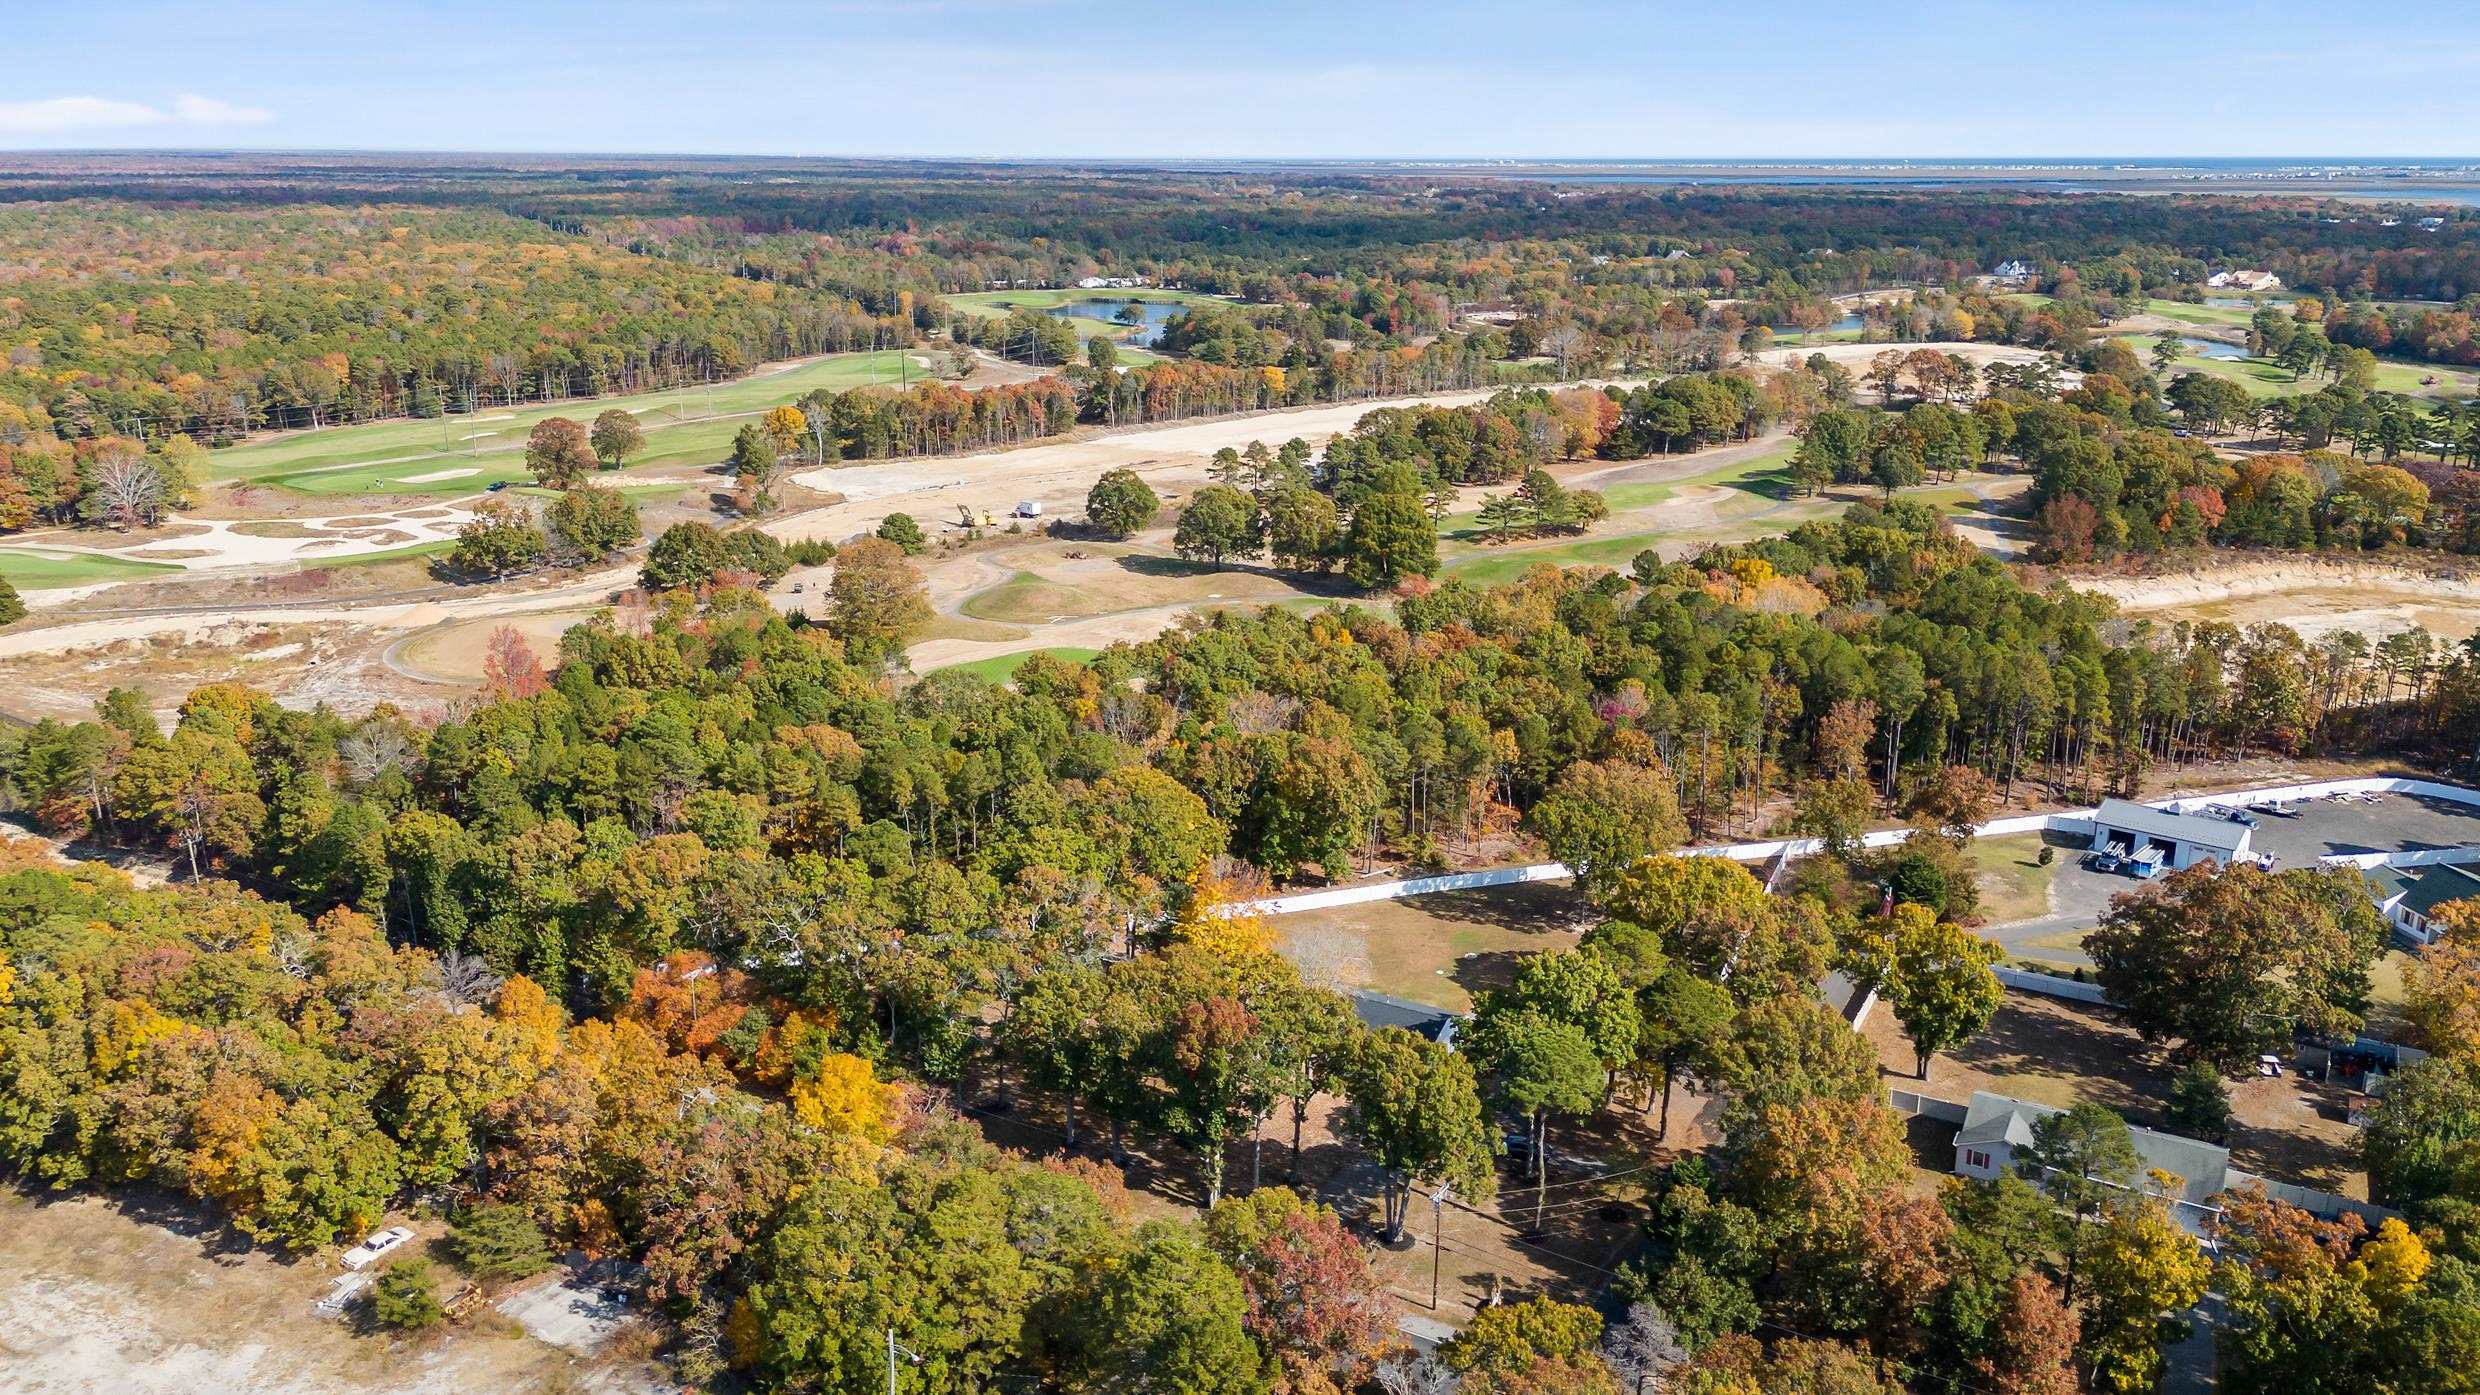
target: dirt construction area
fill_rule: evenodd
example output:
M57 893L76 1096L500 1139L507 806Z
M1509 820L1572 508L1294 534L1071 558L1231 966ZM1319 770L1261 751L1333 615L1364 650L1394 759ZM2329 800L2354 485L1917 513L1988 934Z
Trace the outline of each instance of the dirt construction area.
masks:
M2077 589L2114 598L2131 617L2223 621L2243 627L2266 622L2286 624L2312 641L2335 631L2354 631L2374 638L2418 626L2445 640L2459 640L2480 631L2480 574L2443 574L2370 562L2307 560L2266 561L2219 566L2208 572L2145 577L2084 577L2069 581Z
M186 1208L151 1214L140 1204L109 1203L89 1197L38 1200L0 1190L0 1390L19 1395L217 1395L221 1392L284 1395L634 1395L670 1389L651 1365L614 1358L584 1359L523 1334L515 1322L492 1318L407 1339L358 1331L354 1317L325 1317L313 1309L339 1272L331 1256L284 1262L220 1229L202 1228Z
M1519 955L1570 949L1596 919L1587 901L1566 882L1540 882L1411 897L1293 913L1268 920L1283 950L1309 981L1340 991L1369 989L1459 1012L1470 1010L1474 993L1506 983Z

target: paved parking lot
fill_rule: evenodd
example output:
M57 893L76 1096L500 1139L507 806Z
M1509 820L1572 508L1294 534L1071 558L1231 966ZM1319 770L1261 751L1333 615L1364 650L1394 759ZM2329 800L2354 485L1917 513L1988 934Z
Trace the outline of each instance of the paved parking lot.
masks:
M2299 805L2289 817L2259 812L2253 848L2274 858L2277 869L2314 865L2320 857L2352 853L2480 846L2480 810L2442 800L2404 795L2381 795L2366 803L2323 800ZM2143 885L2129 876L2085 870L2080 852L2060 842L2060 862L2053 881L2052 912L2034 919L1987 927L1984 931L2012 954L2075 967L2088 967L2093 963L2076 942L2105 914L2112 897Z

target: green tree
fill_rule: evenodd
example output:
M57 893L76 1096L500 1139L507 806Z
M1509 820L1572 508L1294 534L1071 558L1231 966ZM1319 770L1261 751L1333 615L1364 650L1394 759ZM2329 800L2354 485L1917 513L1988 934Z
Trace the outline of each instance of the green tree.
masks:
M372 1315L382 1326L401 1331L421 1330L435 1326L445 1319L446 1311L438 1296L436 1274L429 1260L411 1257L384 1269L372 1289Z
M1579 887L1592 895L1602 896L1618 885L1622 872L1651 856L1669 853L1685 840L1688 830L1678 808L1673 778L1663 768L1626 761L1580 761L1565 768L1525 818L1554 857L1574 871Z
M1133 470L1122 468L1108 471L1099 478L1089 492L1086 503L1087 520L1103 537L1125 539L1152 526L1160 508L1160 499Z
M917 522L910 514L899 512L884 517L872 536L899 546L905 556L918 556L926 550L927 541Z
M640 585L651 591L704 586L724 564L726 555L723 535L709 524L693 520L672 525L655 539L640 574Z
M1495 1095L1531 1120L1531 1169L1536 1185L1536 1217L1540 1215L1548 1178L1549 1121L1553 1115L1580 1117L1591 1113L1601 1102L1606 1075L1604 1065L1583 1029L1528 1008L1478 1015L1463 1043L1487 1068Z
M1219 570L1227 557L1255 555L1259 546L1259 520L1256 504L1248 495L1231 486L1217 484L1199 490L1181 512L1175 532L1174 547L1182 556L1195 560L1208 560Z
M643 447L644 437L636 418L626 410L612 407L595 416L589 435L591 450L605 469L618 469L624 466L627 458L635 454Z
M523 1279L549 1268L553 1261L552 1247L541 1230L520 1206L489 1204L469 1208L456 1217L446 1243L459 1265L481 1279Z
M1728 991L1677 966L1667 966L1658 979L1640 991L1640 1053L1660 1068L1661 1103L1657 1139L1666 1139L1673 1089L1681 1075L1706 1081L1717 1078L1728 1035L1737 1013Z
M549 556L549 540L526 507L509 499L491 498L475 506L473 517L462 527L444 563L450 571L469 576L488 576L497 581L540 565Z
M1107 1273L1086 1311L1082 1388L1097 1391L1154 1390L1193 1392L1197 1395L1252 1395L1263 1388L1260 1354L1245 1329L1249 1301L1239 1278L1191 1229L1158 1220L1140 1229L1134 1253Z
M1299 570L1324 571L1331 566L1339 539L1338 514L1332 498L1302 484L1281 486L1267 497L1266 514L1269 551L1277 565Z
M1390 587L1407 576L1430 576L1438 570L1437 537L1435 523L1420 498L1404 493L1386 492L1367 497L1355 508L1341 548L1344 575L1356 585L1370 591Z
M19 594L5 577L0 577L0 628L24 619L28 610Z
M593 471L596 460L586 427L572 419L554 416L538 421L529 431L525 454L526 466L541 486L563 489L572 487Z
M2356 872L2298 868L2271 874L2245 864L2226 871L2207 864L2173 874L2117 901L2086 942L2105 990L2149 1041L2169 1040L2231 1072L2288 1043L2296 1031L2343 1036L2356 1030L2387 930Z
M2232 1121L2232 1107L2221 1074L2209 1061L2199 1058L2189 1062L2173 1080L2166 1110L2167 1119L2171 1127L2200 1138L2217 1141L2226 1136Z
M1891 972L1883 986L1897 1017L1915 1048L1918 1079L1927 1080L1931 1057L1969 1040L1986 1026L2002 1002L2005 993L1992 968L2005 957L1998 945L1948 922L1923 916L1902 918L1893 938Z
M2396 1072L2371 1116L2360 1143L2375 1199L2418 1218L2469 1226L2480 1224L2480 1056L2464 1051L2419 1062Z
M1340 1072L1348 1102L1341 1126L1384 1173L1383 1210L1387 1241L1400 1241L1413 1189L1445 1185L1469 1203L1480 1204L1495 1192L1492 1160L1495 1150L1470 1062L1463 1056L1399 1028L1383 1028L1362 1035Z
M1483 1308L1465 1328L1438 1350L1447 1367L1459 1373L1519 1374L1541 1360L1562 1361L1580 1360L1592 1356L1602 1335L1603 1319L1593 1308L1538 1297L1528 1301Z
M637 507L622 491L582 485L564 491L544 509L543 527L549 549L556 555L568 561L598 561L637 543L642 531Z
M2067 1248L2066 1296L2074 1299L2086 1223L2111 1199L2133 1187L2140 1164L2125 1120L2105 1106L2087 1100L2034 1123L2032 1143L2018 1160L2018 1171L2036 1183L2072 1215Z

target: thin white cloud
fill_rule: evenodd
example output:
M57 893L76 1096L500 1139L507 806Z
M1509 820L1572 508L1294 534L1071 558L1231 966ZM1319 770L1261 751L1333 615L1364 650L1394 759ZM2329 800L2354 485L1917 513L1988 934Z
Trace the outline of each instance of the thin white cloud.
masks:
M173 118L182 122L206 125L253 125L266 123L274 119L274 113L267 108L237 104L196 94L180 94L173 104Z
M180 94L167 109L141 102L82 95L0 103L0 135L51 136L177 125L224 126L260 124L274 119L272 111L195 94Z

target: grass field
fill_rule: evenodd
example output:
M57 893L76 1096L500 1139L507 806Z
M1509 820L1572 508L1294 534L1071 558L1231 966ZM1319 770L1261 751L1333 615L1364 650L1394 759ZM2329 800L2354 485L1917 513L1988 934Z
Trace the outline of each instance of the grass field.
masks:
M1544 882L1434 894L1304 912L1270 919L1280 950L1296 962L1309 982L1337 990L1366 988L1460 1012L1471 1010L1474 992L1507 983L1519 955L1572 948L1591 919L1591 906L1569 884Z
M82 553L42 553L16 548L0 548L0 576L21 592L140 580L180 570L173 565Z
M1444 571L1475 585L1499 585L1516 579L1535 566L1547 562L1563 567L1593 565L1626 568L1640 552L1680 530L1672 527L1577 538L1567 543L1474 550L1445 560ZM1614 514L1656 507L1687 487L1733 487L1772 500L1788 499L1792 490L1785 470L1794 447L1787 444L1775 450L1672 481L1616 484L1602 491ZM1470 543L1482 535L1476 513L1452 515L1441 523L1441 540Z
M1978 875L1981 914L1987 922L2001 925L2042 916L2048 912L2050 887L2054 878L2055 864L2043 866L2037 859L2045 840L2041 832L1974 839L1967 853Z
M2254 313L2253 308L2224 307L2150 298L2144 305L2144 311L2183 323L2202 326L2243 328L2250 324Z
M2315 392L2329 380L2316 372L2295 380L2290 370L2266 359L2209 359L2187 353L2173 365L2173 371L2198 371L2235 382L2255 397L2266 398L2299 395ZM2465 398L2480 390L2480 379L2439 366L2380 359L2375 368L2376 390L2419 397ZM2151 344L2157 335L2141 334L2126 336L2148 362ZM2422 379L2434 376L2437 382L2424 385Z
M274 485L313 494L470 492L489 483L524 477L521 454L526 436L536 422L558 415L584 421L615 407L638 415L647 445L630 466L719 461L742 420L818 388L841 389L927 376L911 356L922 349L825 356L787 368L703 387L585 400L425 420L390 421L290 434L216 451L209 464L211 478ZM423 482L408 478L468 467L479 473Z
M1060 647L1010 653L950 666L938 671L959 671L973 674L995 684L1010 682L1018 668L1037 654L1068 662L1085 662L1095 657L1100 651L1092 648Z

